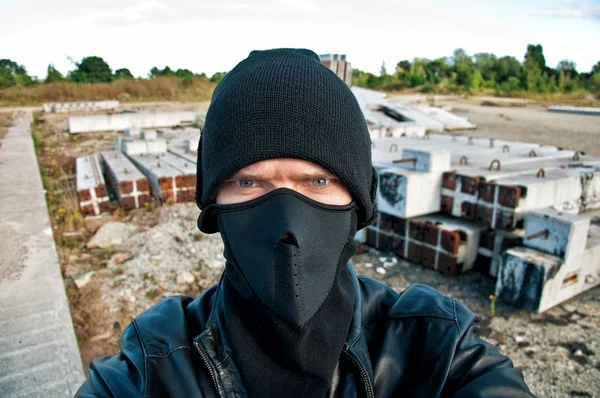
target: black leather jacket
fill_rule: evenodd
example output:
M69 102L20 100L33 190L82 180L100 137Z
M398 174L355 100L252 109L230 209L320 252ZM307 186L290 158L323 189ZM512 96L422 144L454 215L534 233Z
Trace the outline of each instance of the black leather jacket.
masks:
M477 317L462 304L425 285L414 284L400 294L378 281L363 276L354 278L357 291L353 320L340 361L332 382L331 397L531 397L520 371L514 368L510 360L498 352L496 348L479 338ZM89 366L90 377L78 391L77 396L160 397L242 397L246 395L235 365L230 358L230 347L221 331L218 312L223 310L217 284L195 299L179 296L166 299L134 319L121 336L119 354L94 360Z

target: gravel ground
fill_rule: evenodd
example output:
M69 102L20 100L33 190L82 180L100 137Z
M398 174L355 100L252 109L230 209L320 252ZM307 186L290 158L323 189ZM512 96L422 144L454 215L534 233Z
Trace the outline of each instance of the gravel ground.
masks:
M156 209L143 209L111 217L111 220L132 223L138 231L120 246L106 249L86 249L83 242L59 244L58 251L70 301L74 324L85 367L93 358L117 352L117 340L124 327L133 317L160 300L174 294L198 295L218 280L223 267L222 244L218 235L205 235L199 232L195 224L198 211L193 203L171 205ZM513 360L516 366L522 369L526 380L533 392L540 397L600 397L600 288L593 289L541 315L531 314L497 302L495 316L491 317L489 295L494 291L494 281L480 274L473 272L454 277L446 277L434 271L397 259L395 264L386 268L380 260L382 253L370 252L355 256L353 260L358 273L373 276L400 292L413 283L425 283L463 302L482 318L481 335ZM436 99L436 103L451 106L456 113L467 116L480 127L464 134L483 137L515 139L556 145L600 156L600 117L548 114L542 107L517 100L493 100L504 106L481 107L482 98L461 99L444 97ZM55 130L58 145L65 145L70 155L91 153L111 144L113 133L73 137L67 136L64 114L47 117ZM86 284L76 287L74 280L87 280ZM188 108L206 107L206 102ZM406 97L402 100L409 103L415 99ZM87 240L92 234L88 231L84 235Z

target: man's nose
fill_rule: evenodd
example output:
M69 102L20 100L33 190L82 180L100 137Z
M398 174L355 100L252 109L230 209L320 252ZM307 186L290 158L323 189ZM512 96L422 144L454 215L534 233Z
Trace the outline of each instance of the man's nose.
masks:
M279 245L283 244L298 247L298 243L296 238L294 234L290 231L286 231L282 236L277 243Z

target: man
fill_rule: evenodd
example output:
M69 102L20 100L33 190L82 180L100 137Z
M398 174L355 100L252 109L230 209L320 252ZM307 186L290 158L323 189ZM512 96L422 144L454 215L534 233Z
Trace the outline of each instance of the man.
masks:
M350 89L309 50L279 49L252 53L229 73L215 89L198 150L197 201L202 212L197 224L204 233L221 232L225 246L226 268L220 282L198 298L178 297L166 299L133 320L120 338L121 353L91 362L90 377L78 392L79 396L283 397L424 397L451 396L520 397L531 396L519 371L491 345L477 337L477 318L463 305L425 285L413 285L401 294L374 280L356 276L348 262L356 251L355 232L374 221L377 178L371 163L369 134L361 111Z

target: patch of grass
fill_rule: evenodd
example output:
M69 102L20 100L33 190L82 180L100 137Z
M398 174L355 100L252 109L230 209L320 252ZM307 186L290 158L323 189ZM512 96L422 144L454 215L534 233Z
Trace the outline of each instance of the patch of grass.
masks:
M154 299L160 295L161 293L160 289L156 288L151 288L145 292L145 296L150 299Z
M499 104L495 102L487 100L483 101L482 101L480 105L483 106L494 107L499 106Z
M13 113L9 112L0 112L0 139L3 139L8 131L9 127L13 126Z
M124 274L124 269L121 267L116 267L118 268L114 268L112 272L113 272L113 275L120 275Z
M118 100L122 102L143 101L185 101L190 102L206 100L210 99L215 85L206 78L194 77L185 81L176 77L161 77L163 78L130 80L125 79L115 81L111 83L80 83L64 82L38 85L34 87L14 86L0 91L0 105L30 105L51 102L86 101L109 100Z

